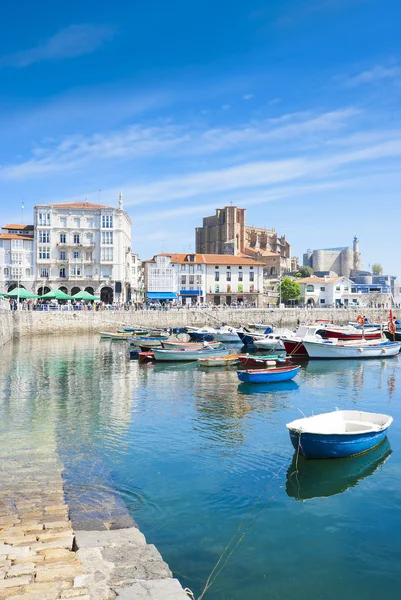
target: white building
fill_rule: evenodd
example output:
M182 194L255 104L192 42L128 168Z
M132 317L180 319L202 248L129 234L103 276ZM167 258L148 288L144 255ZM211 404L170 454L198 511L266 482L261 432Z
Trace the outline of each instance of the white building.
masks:
M307 305L324 308L325 307L356 306L365 307L382 305L390 307L392 304L392 300L390 288L386 294L381 291L369 290L368 286L357 284L347 277L310 277L297 280L301 286L301 301Z
M123 209L122 195L120 194L118 208L89 203L38 204L34 208L36 270L35 288L38 294L45 293L51 289L60 289L69 294L74 294L84 289L98 296L106 303L127 301L130 297L131 269L131 221L128 215Z
M142 262L137 253L131 253L131 300L134 302L142 302L144 299L144 270Z
M18 286L23 287L29 291L33 291L34 281L34 225L8 224L1 228L0 239L0 247L3 251L0 256L0 267L1 271L0 284L0 291L9 291Z
M145 261L145 282L146 296L148 300L174 300L183 304L200 303L207 302L217 305L238 302L260 304L263 291L263 264L248 258L230 255L209 254L176 254L163 253L154 256L151 260Z

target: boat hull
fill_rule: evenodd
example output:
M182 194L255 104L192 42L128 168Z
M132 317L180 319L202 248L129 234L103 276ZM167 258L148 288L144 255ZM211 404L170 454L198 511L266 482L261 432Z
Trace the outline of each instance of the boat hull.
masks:
M308 354L309 358L322 359L355 359L382 358L391 357L396 355L400 352L401 342L392 343L388 342L382 344L362 346L357 345L351 346L336 344L305 341L303 343Z
M280 349L284 350L284 345L282 341L283 340L255 340L254 343L255 348L263 350L265 349L270 350L280 350Z
M332 330L328 328L326 329L322 329L317 332L322 338L331 339L348 340L352 341L365 339L368 340L381 339L382 335L380 330L372 332L365 332L363 336L361 332L353 333L347 333L346 331L336 330Z
M233 356L220 357L206 358L202 358L198 359L199 365L201 367L225 367L234 365L239 362L237 354Z
M192 351L194 350L178 350L156 349L153 350L156 361L196 361L200 358L219 357L226 356L231 352L225 348L220 349L204 350Z
M306 349L302 341L298 340L289 340L285 339L283 342L285 350L288 355L307 358L308 354Z
M396 342L401 342L401 333L400 331L396 331L394 335L392 334L388 331L384 331L384 333L387 339L392 342L394 341L394 337Z
M297 374L299 372L300 366L294 367L287 367L275 369L270 369L253 371L251 370L237 371L237 374L240 381L247 383L274 383L293 379Z
M234 333L215 333L213 334L213 338L216 342L233 343L240 343L241 341L237 333L233 334Z
M319 434L290 431L290 439L295 450L300 452L304 457L309 459L332 458L344 458L354 456L369 451L378 445L387 436L387 428L381 431L350 435L335 434L323 436Z
M132 333L128 332L121 333L113 332L115 333L105 332L99 332L101 338L105 339L120 340L128 340L131 336L132 338Z
M281 357L276 355L266 356L239 355L239 359L241 366L246 367L250 369L261 368L266 368L266 366L270 366L278 364L284 364L289 362L289 357Z

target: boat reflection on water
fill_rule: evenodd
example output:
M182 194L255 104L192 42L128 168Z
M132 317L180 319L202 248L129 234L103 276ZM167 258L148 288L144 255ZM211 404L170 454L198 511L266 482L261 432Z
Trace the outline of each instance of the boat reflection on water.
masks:
M162 372L166 371L169 372L178 370L183 371L197 370L199 366L198 361L193 361L191 362L166 362L144 363L151 365L154 372Z
M386 460L392 452L387 436L378 446L370 451L354 457L334 459L323 459L307 460L299 455L297 464L297 454L295 453L287 473L286 490L288 496L300 501L321 497L329 497L343 492L349 488L358 485L359 481L373 474Z
M265 393L286 392L295 391L299 389L298 383L292 380L280 382L274 383L257 383L259 384L242 383L238 385L238 393L246 395L253 395L259 393Z

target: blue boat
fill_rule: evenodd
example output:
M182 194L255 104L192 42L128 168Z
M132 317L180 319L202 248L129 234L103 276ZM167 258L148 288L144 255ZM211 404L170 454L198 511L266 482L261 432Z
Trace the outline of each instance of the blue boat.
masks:
M284 367L263 369L241 370L237 371L238 378L243 382L248 383L273 383L291 380L296 376L300 369L300 366L293 365Z
M273 331L269 326L264 333L252 333L248 331L236 331L243 345L249 348L255 348L254 343L255 339L263 339L267 335L273 333Z
M290 434L290 438L295 450L308 459L317 458L344 458L357 455L370 450L376 446L385 438L387 430L394 419L390 416L382 414L345 410L326 413L296 420L286 425Z

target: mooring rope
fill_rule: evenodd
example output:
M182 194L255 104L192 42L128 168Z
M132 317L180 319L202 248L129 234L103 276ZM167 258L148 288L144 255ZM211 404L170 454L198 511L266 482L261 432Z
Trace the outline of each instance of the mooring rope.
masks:
M240 523L235 532L223 550L207 579L203 591L197 600L202 600L208 590L213 584L217 578L221 573L227 564L233 553L242 541L249 530L260 516L266 509L270 503L282 487L282 485L280 485L278 490L273 494L256 514L244 531L241 534L233 547L232 545L243 528L250 515L255 511L259 501L268 489L273 480L277 478L281 472L288 464L288 459L282 465L276 473L272 475L272 476L265 487L259 495L254 504ZM225 562L219 567L225 556Z

